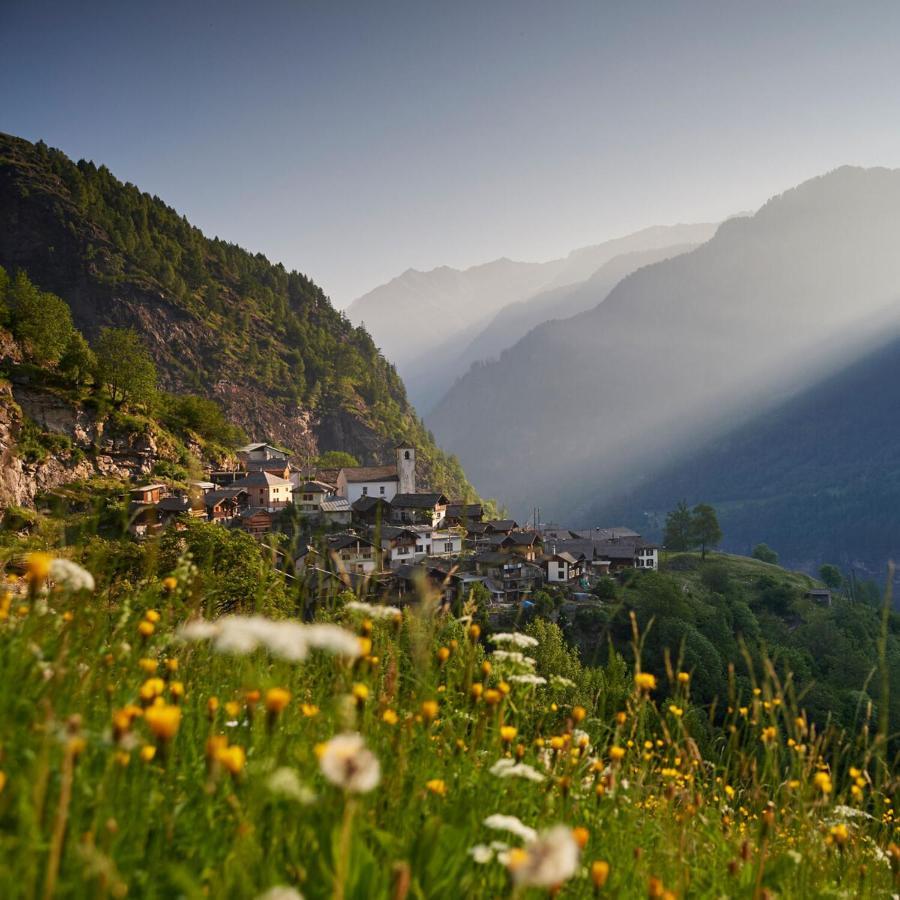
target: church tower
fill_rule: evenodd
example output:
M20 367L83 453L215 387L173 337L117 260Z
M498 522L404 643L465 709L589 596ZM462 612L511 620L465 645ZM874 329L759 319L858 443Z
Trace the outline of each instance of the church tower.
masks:
M396 452L397 456L397 472L399 480L398 489L398 493L416 493L416 452L414 448L401 446L397 448Z

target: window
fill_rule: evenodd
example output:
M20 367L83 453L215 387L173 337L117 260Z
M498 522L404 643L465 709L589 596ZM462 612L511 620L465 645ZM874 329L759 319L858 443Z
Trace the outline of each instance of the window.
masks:
M404 453L404 459L406 460L410 460L411 456L410 452L411 451L407 450Z
M367 496L368 494L368 488L369 487L365 486L362 489L362 496Z
M416 547L416 552L419 553L424 553L425 551L425 545L423 544L417 544Z
M383 495L385 494L385 486L380 486L380 494Z
M444 547L445 552L452 552L454 548L454 544L450 541L446 541L448 542L445 542Z

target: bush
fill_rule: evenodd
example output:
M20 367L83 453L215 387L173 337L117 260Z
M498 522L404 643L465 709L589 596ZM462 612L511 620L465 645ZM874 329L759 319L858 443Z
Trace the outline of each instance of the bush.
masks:
M778 554L765 543L760 543L755 546L752 552L753 558L766 563L777 565L778 561Z

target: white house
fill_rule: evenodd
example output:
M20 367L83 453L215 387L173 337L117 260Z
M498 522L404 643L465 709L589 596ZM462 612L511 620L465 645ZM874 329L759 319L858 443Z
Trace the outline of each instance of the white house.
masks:
M304 482L293 488L293 503L301 516L318 515L321 511L323 501L333 495L332 487L322 482L312 480Z
M237 449L236 454L243 460L250 461L289 460L290 453L266 442L254 442Z
M636 568L643 569L658 570L658 547L648 544L638 544L635 548L634 564Z
M377 497L390 501L398 494L415 494L415 472L416 458L414 448L398 447L396 451L396 462L392 465L356 467L343 467L337 475L337 495L344 497L352 504L362 496Z
M380 554L371 541L353 534L330 535L327 540L328 550L338 558L339 562L338 567L349 573L366 574L373 573L378 567Z
M412 527L418 537L416 551L423 556L438 557L451 557L459 555L462 551L463 537L463 528L442 528Z
M563 551L550 554L541 559L541 564L545 571L546 581L553 584L564 584L580 576L582 569L582 562L569 552Z

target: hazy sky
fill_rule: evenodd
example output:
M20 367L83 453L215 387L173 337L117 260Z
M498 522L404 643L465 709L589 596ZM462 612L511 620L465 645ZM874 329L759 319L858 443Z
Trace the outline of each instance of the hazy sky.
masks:
M313 276L340 306L410 266L469 265L503 255L543 260L649 224L713 219L758 205L775 192L843 163L900 166L900 3L760 2L529 2L525 0L312 2L117 0L109 3L0 0L0 129L57 146L74 158L88 157L167 201L209 234L232 240Z

